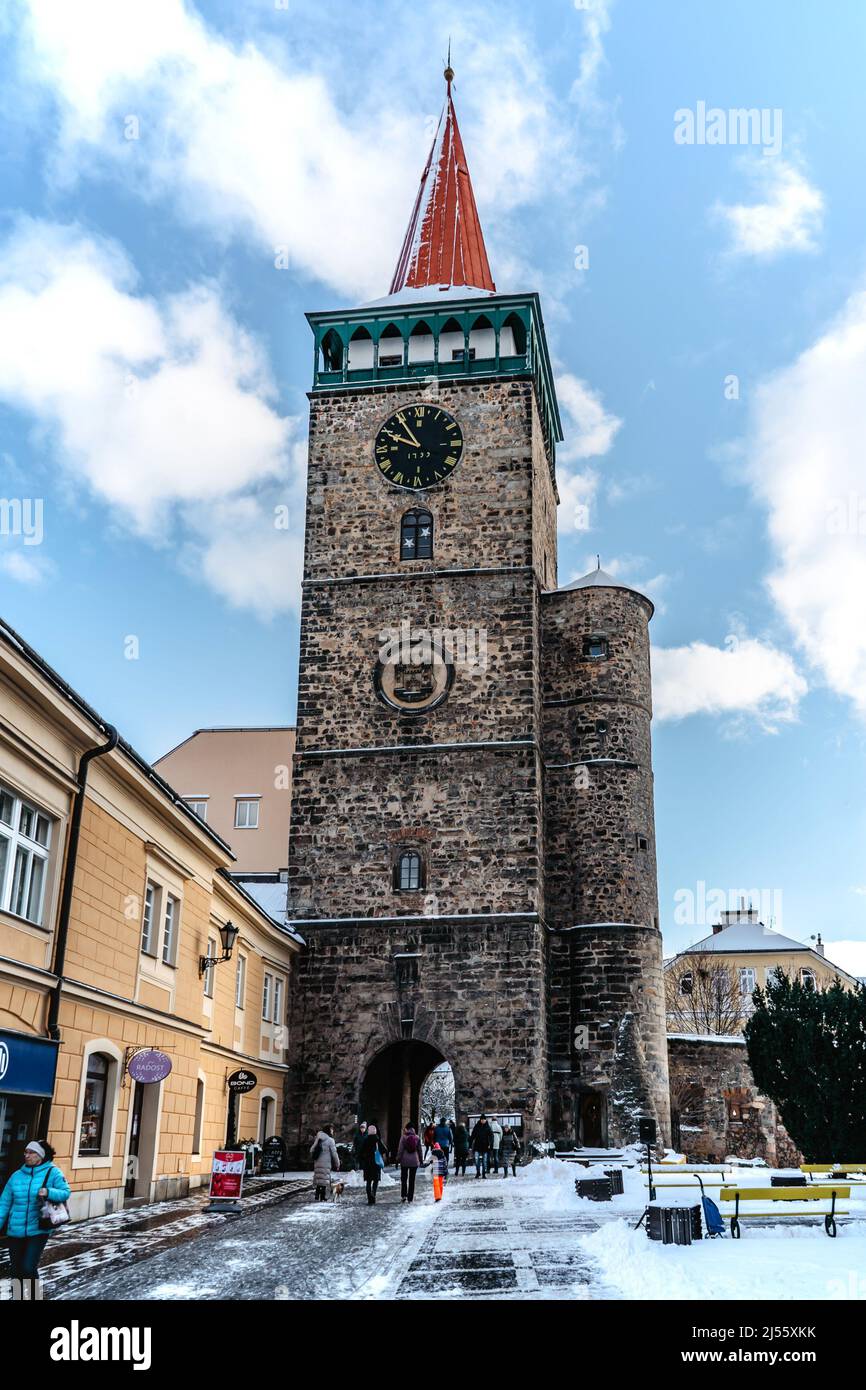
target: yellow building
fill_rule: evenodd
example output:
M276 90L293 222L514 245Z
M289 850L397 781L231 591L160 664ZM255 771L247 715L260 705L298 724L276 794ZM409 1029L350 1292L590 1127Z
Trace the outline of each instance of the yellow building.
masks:
M752 995L757 987L763 988L777 971L802 982L809 980L818 988L827 988L837 977L846 988L856 988L859 981L828 959L819 933L814 939L814 945L799 942L759 922L757 909L744 906L722 913L720 922L712 927L712 933L666 962L665 975L669 1032L730 1034L741 1030L753 1009Z
M260 1139L282 1131L290 968L302 939L268 914L229 872L234 857L227 844L192 812L179 795L7 626L0 621L0 1185L19 1162L26 1140L46 1132L74 1192L69 1208L76 1220L133 1202L179 1196L208 1180L213 1151L233 1137ZM136 1072L147 1059L171 1070L161 1081L134 1080L129 1068ZM255 1076L254 1089L234 1096L227 1079L241 1069ZM152 1048L169 1060L142 1058Z

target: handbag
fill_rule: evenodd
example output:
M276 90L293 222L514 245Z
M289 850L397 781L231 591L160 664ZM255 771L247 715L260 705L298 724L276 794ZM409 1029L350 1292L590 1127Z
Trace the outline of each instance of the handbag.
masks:
M47 1197L40 1200L39 1213L39 1224L44 1229L53 1230L69 1222L71 1220L66 1201L54 1201ZM53 1167L50 1172L58 1171Z
M374 1155L377 1167L384 1169L385 1165L383 1156L377 1146Z

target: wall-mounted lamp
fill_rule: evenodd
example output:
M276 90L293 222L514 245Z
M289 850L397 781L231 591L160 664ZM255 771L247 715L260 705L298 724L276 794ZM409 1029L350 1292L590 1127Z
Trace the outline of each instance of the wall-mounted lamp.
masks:
M236 939L239 933L239 929L233 925L231 921L227 921L220 929L220 934L223 950L222 956L200 956L199 971L200 976L204 975L207 970L217 964L230 960Z

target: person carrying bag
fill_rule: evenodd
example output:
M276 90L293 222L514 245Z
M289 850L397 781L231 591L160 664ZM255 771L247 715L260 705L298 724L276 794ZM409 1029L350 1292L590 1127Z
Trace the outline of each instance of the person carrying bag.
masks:
M39 1262L51 1232L70 1220L67 1204L71 1189L60 1169L53 1164L54 1150L46 1141L32 1141L26 1145L22 1167L10 1176L0 1196L0 1230L6 1227L11 1266L11 1279L21 1281L24 1296L23 1281L29 1281L33 1298L32 1282L36 1279Z

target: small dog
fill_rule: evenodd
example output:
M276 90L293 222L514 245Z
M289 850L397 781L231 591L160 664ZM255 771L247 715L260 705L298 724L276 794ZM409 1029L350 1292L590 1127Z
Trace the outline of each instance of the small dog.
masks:
M334 1202L339 1201L343 1196L345 1185L344 1181L337 1181L332 1184L332 1198Z

